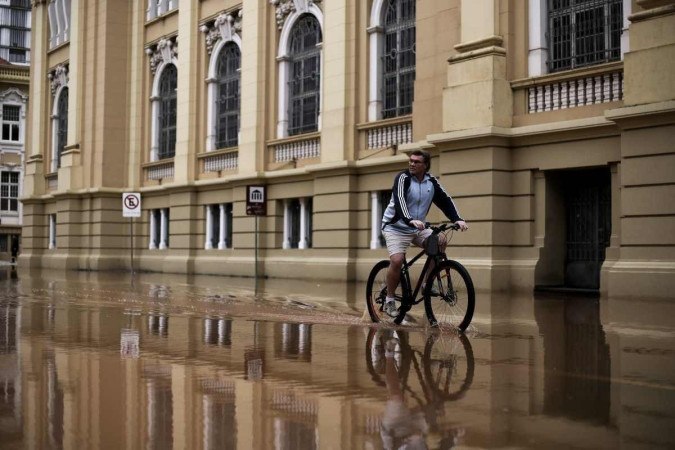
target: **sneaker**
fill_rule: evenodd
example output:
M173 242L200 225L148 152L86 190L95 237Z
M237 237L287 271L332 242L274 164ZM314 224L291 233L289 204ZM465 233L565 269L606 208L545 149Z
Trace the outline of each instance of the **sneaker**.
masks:
M388 315L391 317L397 317L398 313L398 309L394 300L385 301L385 302L383 306L383 311Z

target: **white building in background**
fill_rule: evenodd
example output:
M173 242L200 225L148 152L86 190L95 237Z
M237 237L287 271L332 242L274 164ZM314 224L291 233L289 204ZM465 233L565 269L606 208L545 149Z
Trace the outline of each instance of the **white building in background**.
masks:
M31 30L31 0L0 0L0 260L10 259L19 252L22 220L22 206L19 200L22 193L25 146L25 124L28 96Z
M0 0L0 58L13 64L30 64L31 23L31 0Z

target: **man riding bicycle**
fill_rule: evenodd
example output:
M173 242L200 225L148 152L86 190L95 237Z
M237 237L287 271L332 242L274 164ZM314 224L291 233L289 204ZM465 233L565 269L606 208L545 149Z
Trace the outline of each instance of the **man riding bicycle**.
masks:
M452 199L445 191L436 177L429 174L430 164L430 153L420 150L414 150L409 157L409 168L396 175L393 185L391 199L388 206L384 212L382 222L382 232L386 242L390 259L390 263L387 274L387 295L384 307L384 311L391 316L398 315L394 294L400 280L400 273L408 247L412 244L423 248L427 237L433 233L430 229L425 228L425 220L432 202L443 212L446 217L457 225L462 232L469 228L465 221L460 217ZM447 244L444 234L439 234L439 248L443 253Z

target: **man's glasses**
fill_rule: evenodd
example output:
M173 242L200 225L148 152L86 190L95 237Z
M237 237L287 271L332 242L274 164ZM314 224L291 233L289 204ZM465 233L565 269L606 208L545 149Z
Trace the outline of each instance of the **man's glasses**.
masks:
M424 164L424 161L418 160L409 160L409 163L412 164Z

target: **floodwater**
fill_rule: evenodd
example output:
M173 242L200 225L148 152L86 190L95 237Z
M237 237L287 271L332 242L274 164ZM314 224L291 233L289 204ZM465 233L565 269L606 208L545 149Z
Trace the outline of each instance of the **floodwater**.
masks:
M475 322L465 336L437 334L425 327L422 315L416 325L394 329L372 326L363 321L363 285L265 280L255 292L253 280L173 275L64 272L17 272L0 270L0 448L191 448L261 449L520 448L675 448L675 302L479 293Z

